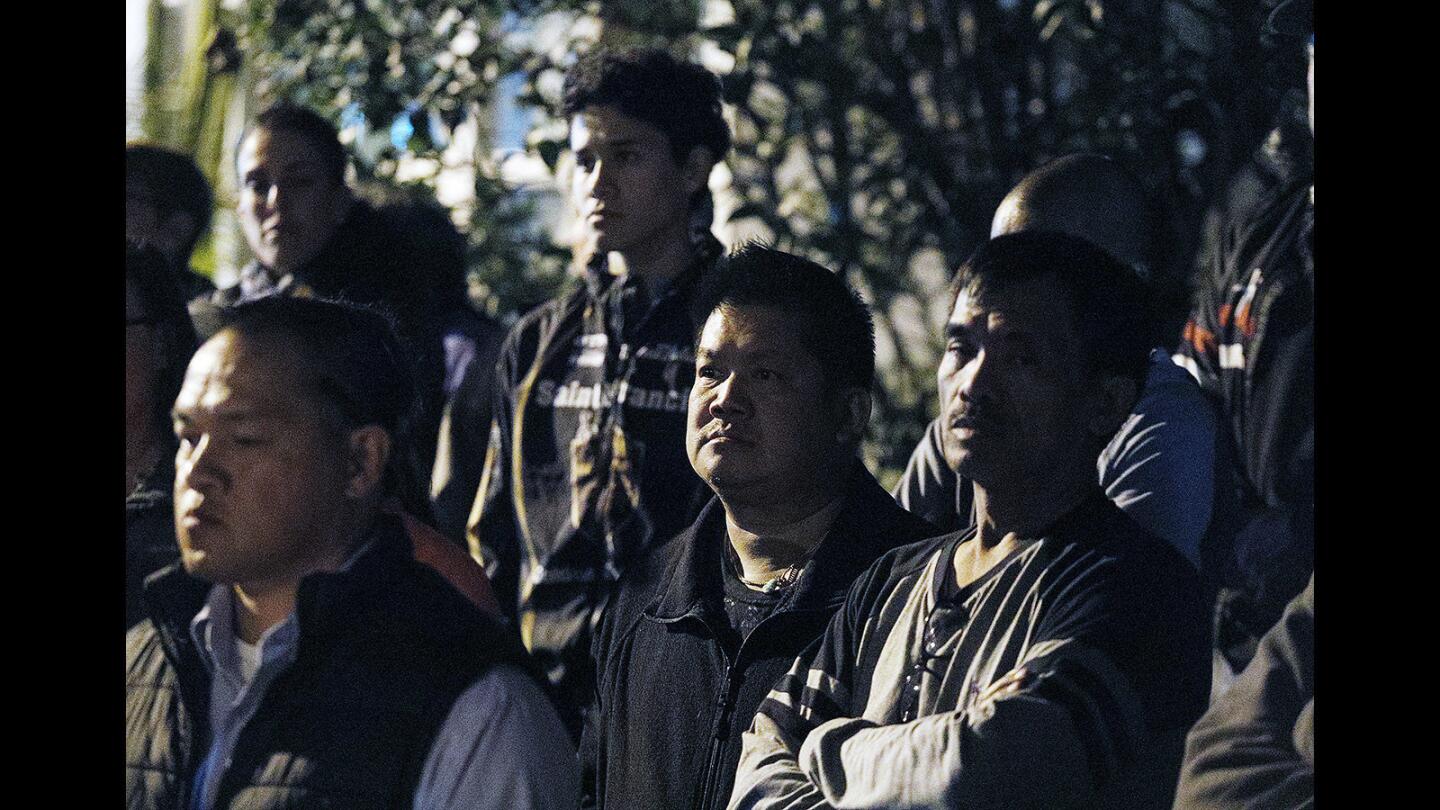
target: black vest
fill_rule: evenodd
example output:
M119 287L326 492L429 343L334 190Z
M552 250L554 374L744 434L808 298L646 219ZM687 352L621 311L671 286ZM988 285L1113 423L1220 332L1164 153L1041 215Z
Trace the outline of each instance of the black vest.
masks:
M484 615L432 570L414 561L411 546L397 523L384 517L377 524L372 547L344 573L314 574L302 580L296 605L301 636L294 666L276 677L237 740L232 759L217 789L216 808L312 807L359 808L410 807L422 768L436 735L456 698L494 663L513 663L535 676L535 669L509 631ZM188 804L195 771L209 748L209 677L187 627L211 587L173 566L147 579L145 597L152 617L127 634L127 808L185 808Z

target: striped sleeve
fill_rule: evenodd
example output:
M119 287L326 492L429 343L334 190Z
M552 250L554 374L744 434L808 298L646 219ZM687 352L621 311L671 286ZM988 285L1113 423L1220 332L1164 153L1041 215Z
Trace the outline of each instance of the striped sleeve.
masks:
M748 785L738 781L732 807L820 807L833 806L906 808L1019 805L1058 808L1092 801L1132 752L1143 731L1140 704L1120 672L1101 654L1069 642L1048 645L1023 666L1030 675L1019 689L982 700L969 709L935 714L905 724L879 725L862 718L837 717L822 722L807 735L794 758L780 767L779 751L789 752L793 739L759 715L747 738L742 771L750 764ZM755 784L762 775L770 784Z
M1178 740L1161 740L1155 730L1171 728L1163 692L1189 692L1189 678L1169 664L1183 659L1167 626L1181 617L1137 575L1142 561L1124 565L1096 553L1074 551L1056 556L1032 556L1030 565L1016 564L990 582L991 596L972 610L968 631L985 636L980 648L950 662L960 673L1004 659L1005 639L1025 638L1023 655L975 681L979 696L942 706L910 722L890 722L856 704L845 685L874 696L895 686L846 669L856 660L844 635L865 624L851 617L833 624L809 661L799 661L762 708L745 740L731 807L874 807L901 808L995 806L1069 807L1079 805L1126 806L1164 803L1175 782L1163 772L1178 763ZM896 623L885 621L882 635L894 636ZM877 637L861 645L874 653ZM892 593L884 605L899 604Z
M836 612L822 637L800 654L762 702L749 730L742 735L742 748L729 807L734 808L785 808L789 810L808 810L831 807L799 768L797 758L802 744L813 729L827 721L848 716L852 711L849 683L853 673L855 616L860 613L853 588L844 608Z

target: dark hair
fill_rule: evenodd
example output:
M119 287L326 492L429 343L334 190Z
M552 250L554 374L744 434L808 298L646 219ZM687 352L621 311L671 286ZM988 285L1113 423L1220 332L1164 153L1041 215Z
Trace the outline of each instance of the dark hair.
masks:
M200 237L209 228L213 214L213 195L210 185L197 165L189 156L158 146L140 143L126 144L125 157L125 173L126 195L154 207L164 219L176 213L187 213L194 221L194 228L184 248L185 256L189 255Z
M428 510L411 473L411 427L415 424L419 407L412 369L389 317L373 307L337 300L271 295L221 310L221 331L232 330L247 338L282 338L301 358L308 374L313 398L336 429L346 432L369 424L379 425L391 435L392 450L385 478L387 494L398 494L407 509L428 516Z
M981 245L956 272L950 288L952 303L961 291L993 290L1006 285L1054 277L1066 292L1066 302L1088 371L1103 376L1124 376L1142 384L1151 347L1151 303L1147 289L1133 269L1089 241L1073 235L1054 231L1032 230L999 236Z
M319 150L326 176L336 183L344 183L347 155L343 146L340 142L337 129L332 123L312 110L287 101L280 101L262 111L243 135L241 141L256 129L264 129L273 133L283 131L295 133L306 137Z
M697 337L709 316L721 306L763 305L797 316L803 323L803 343L818 360L830 390L854 386L869 390L874 381L875 345L870 309L838 275L811 261L753 241L742 246L702 277L691 311Z
M695 146L707 147L716 161L722 160L730 148L731 132L722 115L720 79L703 67L679 60L661 49L641 49L619 52L603 48L584 55L569 69L564 79L563 113L567 119L594 105L612 105L625 114L653 125L669 138L672 156L677 164L683 163Z
M198 345L197 335L187 310L185 300L175 272L162 252L152 246L138 246L126 240L126 280L133 290L143 311L144 320L158 331L162 346L163 362L155 394L156 411L155 418L168 430L170 410L182 384L188 363Z

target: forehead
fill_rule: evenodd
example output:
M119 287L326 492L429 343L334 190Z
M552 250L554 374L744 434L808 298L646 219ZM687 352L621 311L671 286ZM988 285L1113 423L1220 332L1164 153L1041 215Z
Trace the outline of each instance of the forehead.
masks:
M951 328L960 328L970 331L1028 335L1055 346L1069 346L1075 343L1074 324L1064 287L1051 274L1039 278L996 285L971 284L962 289L956 297L947 326Z
M650 123L631 116L610 105L592 105L573 116L570 123L570 141L572 150L601 149L621 144L642 146L665 150L669 149L669 139L659 128Z
M768 305L722 304L708 316L697 344L697 353L764 354L768 356L784 358L798 362L817 361L805 343L808 315L788 312Z
M294 168L318 168L323 165L324 158L320 149L309 136L290 130L273 130L257 126L247 136L240 146L237 157L237 166L242 174L253 168L263 168L270 171L277 171Z
M244 336L227 328L205 343L192 358L176 403L177 410L187 411L241 412L272 417L293 418L315 410L304 395L304 370L298 355L282 341Z

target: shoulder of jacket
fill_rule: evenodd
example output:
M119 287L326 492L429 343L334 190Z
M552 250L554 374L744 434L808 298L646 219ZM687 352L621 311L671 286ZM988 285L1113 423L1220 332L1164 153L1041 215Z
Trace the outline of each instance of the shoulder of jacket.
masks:
M127 681L148 674L153 663L164 655L163 647L158 633L151 619L145 619L126 631L126 659Z
M863 573L858 577L852 587L850 600L858 599L867 604L882 599L905 579L917 576L925 570L934 555L941 552L951 540L969 529L965 529L941 535L928 537L892 548L881 556Z

